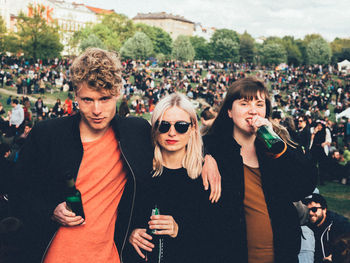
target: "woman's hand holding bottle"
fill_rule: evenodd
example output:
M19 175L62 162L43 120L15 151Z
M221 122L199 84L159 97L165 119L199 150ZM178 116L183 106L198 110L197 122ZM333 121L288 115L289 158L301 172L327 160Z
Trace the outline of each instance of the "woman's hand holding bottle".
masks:
M159 235L168 235L173 238L177 237L178 233L178 225L172 216L168 215L153 215L152 214L151 219L148 223L151 230L156 230L154 234Z

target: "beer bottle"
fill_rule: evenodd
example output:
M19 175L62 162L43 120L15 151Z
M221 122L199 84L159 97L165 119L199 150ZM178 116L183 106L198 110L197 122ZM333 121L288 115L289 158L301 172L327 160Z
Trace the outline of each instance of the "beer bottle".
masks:
M66 177L66 200L67 208L73 212L78 216L80 216L85 219L85 216L83 208L81 194L79 190L75 188L75 180L73 174L69 171L67 171L65 175Z
M266 147L269 152L276 156L279 156L285 152L286 146L285 142L275 133L273 129L266 125L265 125L258 127L257 134L257 138L261 140Z
M150 263L163 263L164 261L164 237L159 235L155 234L157 230L153 229L148 229L147 231L152 237L152 241L151 241L154 245L154 247L151 252L146 252L146 261ZM156 207L152 209L151 216L160 214L160 212L157 206L157 205L154 206Z

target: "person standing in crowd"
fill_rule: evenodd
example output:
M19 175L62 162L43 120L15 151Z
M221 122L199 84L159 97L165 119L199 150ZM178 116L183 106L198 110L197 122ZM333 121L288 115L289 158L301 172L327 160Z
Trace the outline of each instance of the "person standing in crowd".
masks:
M161 99L155 108L151 119L152 127L152 139L155 146L153 164L153 171L149 181L144 185L143 197L137 205L136 210L141 212L135 217L139 225L130 236L129 241L139 255L138 260L134 259L129 262L138 262L148 260L145 253L150 253L155 244L150 235L145 231L149 228L151 230L157 229L156 235L165 235L163 260L168 263L177 262L203 262L200 255L205 253L203 245L205 234L198 230L202 229L201 220L206 220L207 214L203 208L205 203L209 203L199 179L202 168L202 141L198 125L196 113L191 103L184 95L174 93ZM160 211L161 215L155 215L149 219L152 209L156 206Z
M7 135L10 137L13 136L15 136L20 127L24 120L24 111L22 105L20 105L17 99L13 99L11 104L12 108L12 109L9 113L8 111L9 119L9 131Z
M56 101L56 102L53 108L53 113L54 113L56 117L62 117L64 113L64 111L61 104L61 101L58 97Z
M23 248L23 262L43 262L48 263L69 262L73 263L90 262L123 262L123 249L127 241L138 187L152 169L153 149L150 137L150 126L146 120L139 118L119 118L116 114L116 104L122 82L120 61L115 54L96 48L90 48L74 60L70 70L71 79L74 85L75 96L79 106L79 114L62 118L58 118L37 123L33 128L22 149L16 166L13 187L9 197L15 215L23 221L23 236L19 242ZM85 218L69 210L65 201L67 187L66 183L67 175L74 176L76 188L80 189ZM219 181L209 176L212 192L215 198L220 195L217 190L220 186L211 183Z
M332 262L332 244L336 239L340 237L344 234L350 234L350 222L344 217L338 214L327 209L327 203L323 196L319 194L313 194L309 197L304 199L304 203L309 207L310 218L309 227L313 230L315 238L315 252L314 263L328 262Z
M311 157L314 163L318 165L318 173L320 184L324 185L326 175L325 174L327 170L327 157L329 153L329 147L332 141L331 138L331 134L328 128L326 128L325 123L319 120L314 128L311 129L311 134L310 149Z
M43 113L44 104L42 100L40 96L35 103L35 105L36 113L37 117L42 116L43 118L44 112Z
M298 137L297 138L296 142L302 147L305 153L309 153L310 142L311 138L310 127L307 121L307 120L306 116L302 115L297 118L298 126L299 129L298 129L296 137Z
M292 201L299 201L311 193L315 187L316 177L316 170L289 138L285 129L270 122L271 104L268 91L263 82L251 77L247 77L234 82L228 90L222 106L210 130L204 138L204 144L206 149L217 161L222 180L222 196L216 205L214 214L220 215L216 223L219 228L211 248L213 261L222 262L231 262L233 257L235 262L244 262L255 263L259 262L292 263L298 262L298 254L300 250L301 233L299 219ZM265 125L278 131L284 142L284 149L279 153L270 153L256 134L258 128Z
M123 97L122 101L119 107L119 116L124 117L128 117L130 113L129 107L128 105L128 101L126 97Z
M68 93L67 97L64 104L65 104L65 108L64 106L65 112L63 112L67 115L70 115L68 116L72 115L73 111L73 106L72 97L71 93Z

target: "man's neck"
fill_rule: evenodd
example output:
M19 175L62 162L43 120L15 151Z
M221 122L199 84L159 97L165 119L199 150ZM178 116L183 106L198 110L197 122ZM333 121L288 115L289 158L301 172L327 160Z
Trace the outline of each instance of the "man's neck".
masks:
M96 140L104 136L104 135L110 127L111 126L108 126L104 129L96 132L92 130L87 127L81 122L79 126L80 132L81 141L84 143L87 142L91 142Z
M317 223L317 227L320 227L318 228L323 227L324 223L325 223L327 218L327 213L319 223L318 225Z

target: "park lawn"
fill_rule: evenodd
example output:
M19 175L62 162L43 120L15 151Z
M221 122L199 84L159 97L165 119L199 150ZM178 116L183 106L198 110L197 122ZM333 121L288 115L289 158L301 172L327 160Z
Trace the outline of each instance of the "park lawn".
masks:
M321 185L317 186L320 191L320 194L324 196L326 199L328 205L328 209L336 212L350 219L350 186L348 185L343 185L338 183L332 182L326 182L325 185L321 186Z
M7 115L7 112L11 110L11 105L7 105L6 103L7 101L8 95L0 93L0 102L1 102L3 106L5 111L5 115Z

